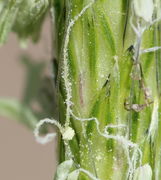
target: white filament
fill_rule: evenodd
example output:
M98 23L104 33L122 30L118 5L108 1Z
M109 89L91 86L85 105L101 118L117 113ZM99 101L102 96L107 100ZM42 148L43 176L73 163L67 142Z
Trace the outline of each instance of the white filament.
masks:
M91 7L94 3L95 1L93 0L81 10L81 12L70 21L66 31L66 34L64 42L63 57L63 64L64 62L63 69L64 67L62 77L63 77L66 91L67 95L66 102L67 107L66 110L66 125L64 126L69 126L70 113L70 109L72 104L71 97L72 99L72 90L71 85L72 85L69 78L69 74L68 59L68 47L70 35L72 28L78 19L85 13L87 9Z
M141 162L142 157L142 153L138 145L128 140L123 136L117 135L112 135L105 131L106 132L102 133L99 127L99 123L98 119L94 117L88 118L80 118L74 115L72 111L70 112L73 117L74 118L82 122L87 121L94 121L96 123L96 127L99 134L104 137L108 139L112 139L117 141L122 145L126 155L127 155L128 165L129 163L129 168L128 175L130 180L132 179L134 172L136 168L136 163L138 159L138 156L140 156L139 159L140 159L139 164L140 165L142 164L142 160ZM130 158L129 147L133 148L133 151L132 158ZM112 126L117 128L124 127L124 125L120 124L122 125L110 125L112 128ZM107 127L109 126L105 127L105 130L109 128Z
M61 126L57 121L53 119L53 120L46 118L47 119L40 120L36 125L36 127L34 131L34 135L36 139L37 142L41 144L45 144L53 140L53 139L56 135L56 133L49 133L43 137L41 137L39 133L40 131L40 129L44 123L54 124L60 131L62 127Z
M51 119L45 118L47 119L40 120L39 123L38 122L34 131L34 135L36 139L37 142L41 144L46 144L51 141L53 140L53 139L56 135L56 133L49 133L43 137L40 136L39 131L40 133L40 128L46 123L55 125L59 130L62 136L62 138L66 141L72 140L75 134L74 130L70 127L69 126L64 128L65 127L62 127L60 123L57 121L53 119Z
M99 123L98 119L94 117L88 118L80 118L76 116L72 113L72 112L71 110L71 115L77 120L84 122L85 121L95 121L98 133L102 136L109 139L113 139L118 141L124 144L126 144L130 147L138 147L138 145L133 143L130 141L126 139L125 138L125 137L118 135L110 135L106 132L102 133L99 127ZM112 125L114 126L118 128L118 127L122 127L122 125ZM106 127L105 128L106 130Z
M156 46L156 47L149 48L147 49L141 50L141 54L147 53L154 52L161 49L161 47Z
M105 127L104 131L107 133L108 133L108 129L111 128L116 128L120 129L121 128L125 128L126 130L127 126L125 124L121 124L117 125L110 124L106 126Z

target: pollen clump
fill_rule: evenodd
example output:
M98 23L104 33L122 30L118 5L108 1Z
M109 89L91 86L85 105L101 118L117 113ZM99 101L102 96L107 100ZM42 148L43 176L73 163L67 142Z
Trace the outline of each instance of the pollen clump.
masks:
M65 128L63 133L62 134L64 140L72 140L75 134L74 130L70 127L66 127L68 128Z

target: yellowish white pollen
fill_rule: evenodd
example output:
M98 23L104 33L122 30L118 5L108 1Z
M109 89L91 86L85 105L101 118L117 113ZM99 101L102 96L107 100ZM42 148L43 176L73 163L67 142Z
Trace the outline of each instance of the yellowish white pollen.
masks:
M103 158L99 155L97 157L96 155L96 160L99 161Z
M74 130L70 127L67 127L62 134L64 140L72 140L75 134Z

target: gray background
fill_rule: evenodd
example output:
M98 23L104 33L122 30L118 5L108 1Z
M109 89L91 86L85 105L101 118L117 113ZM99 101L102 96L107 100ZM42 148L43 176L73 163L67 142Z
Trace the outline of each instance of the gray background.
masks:
M55 141L49 144L44 146L36 143L32 132L31 132L26 128L24 126L13 120L0 117L0 180L52 180L55 169L56 161L56 150ZM23 67L19 60L19 55L25 52L25 53L29 52L35 59L50 59L51 52L50 45L51 41L50 34L50 23L47 19L44 26L41 41L36 46L29 42L29 49L25 50L20 49L17 38L14 34L10 34L7 44L0 48L0 96L20 99L21 97L24 84L23 80L25 75Z

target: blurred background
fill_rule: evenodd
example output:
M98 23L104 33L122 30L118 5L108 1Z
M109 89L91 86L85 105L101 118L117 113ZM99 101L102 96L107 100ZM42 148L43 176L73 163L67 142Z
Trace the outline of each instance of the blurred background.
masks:
M0 180L52 180L55 171L56 157L56 142L52 142L46 145L41 145L36 142L33 134L32 130L30 130L22 124L11 118L7 118L3 116L0 116ZM18 42L17 38L15 34L11 33L9 38L7 42L4 46L0 47L0 97L6 97L9 99L15 99L20 101L23 97L26 86L26 68L23 63L20 59L23 54L29 54L34 60L31 61L34 63L45 62L45 71L49 71L52 51L51 46L50 27L50 23L47 19L44 26L42 32L41 39L38 44L34 44L29 42L27 49L21 49Z

